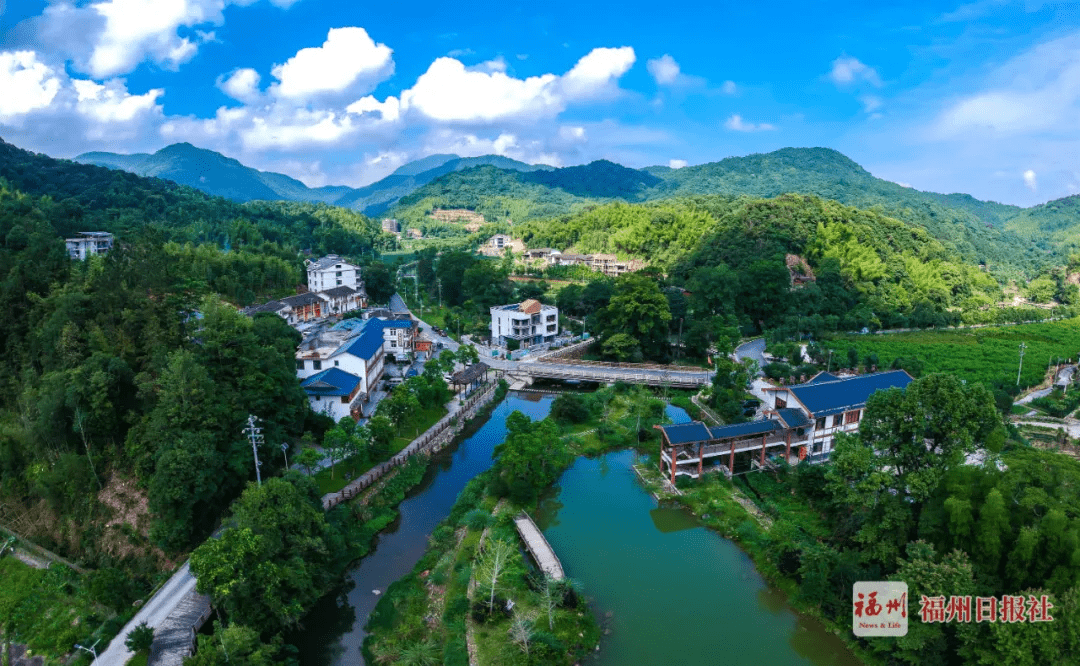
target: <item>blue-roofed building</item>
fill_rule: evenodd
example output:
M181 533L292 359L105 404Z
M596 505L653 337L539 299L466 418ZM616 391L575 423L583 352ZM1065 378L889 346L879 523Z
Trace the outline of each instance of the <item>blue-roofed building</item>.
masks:
M337 367L332 367L311 375L302 381L301 385L308 397L312 410L329 416L336 421L350 415L352 402L358 397L361 386L361 378Z
M699 423L659 426L663 440L660 462L661 471L674 482L678 475L697 477L707 471L721 471L729 475L737 470L764 466L768 457L779 457L793 464L805 459L815 462L827 461L837 433L857 432L868 397L879 390L905 389L913 379L904 370L898 370L843 378L830 373L820 373L804 384L785 387L770 387L765 389L767 400L763 408L766 418L747 423L707 427Z

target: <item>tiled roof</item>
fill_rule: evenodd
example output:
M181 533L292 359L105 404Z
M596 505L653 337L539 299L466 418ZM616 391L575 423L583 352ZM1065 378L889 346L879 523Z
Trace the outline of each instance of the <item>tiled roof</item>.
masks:
M342 285L319 292L320 294L335 298L347 297L355 294L356 290L346 285Z
M890 371L845 378L840 378L829 381L818 381L789 387L790 391L809 412L818 417L831 413L835 413L863 407L870 395L877 391L892 388L906 388L913 378L902 370Z
M360 382L360 378L339 368L333 367L312 375L301 382L301 386L310 395L346 396L350 395Z
M695 442L702 442L711 439L709 431L701 422L692 422L682 424L668 425L660 426L671 444L681 444Z
M280 299L281 302L289 305L295 308L315 304L321 303L324 301L319 296L311 292L306 292L304 293L291 296Z
M365 326L362 332L356 338L333 353L331 357L344 353L348 353L365 360L368 360L376 356L383 344L382 326L372 326L369 321L369 325Z
M789 428L799 428L809 425L810 421L801 410L790 408L777 409L778 416L785 426Z
M710 439L729 439L737 437L743 437L766 434L779 429L782 427L778 421L772 420L758 420L745 423L716 426L709 428Z
M524 313L531 314L539 313L542 308L542 304L538 301L534 299L528 299L520 303L520 311Z
M841 379L840 377L831 373L822 371L818 373L807 382L807 384L812 384L824 382L829 381L835 381Z
M342 267L355 268L355 266L350 264L341 257L337 255L327 255L317 260L313 261L308 264L307 270L324 270L341 263Z
M265 312L276 313L285 308L287 304L281 301L271 301L265 304L249 306L240 310L244 315L251 316L255 314Z

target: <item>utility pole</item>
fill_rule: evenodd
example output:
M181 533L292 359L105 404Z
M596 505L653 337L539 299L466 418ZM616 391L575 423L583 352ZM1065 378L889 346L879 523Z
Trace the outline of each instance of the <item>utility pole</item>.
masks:
M1019 352L1020 356L1018 373L1017 378L1017 386L1020 382L1020 378L1022 370L1022 364L1025 351L1027 344L1022 342L1019 346Z
M681 358L682 348L682 342L683 324L684 318L680 316L679 336L678 341L679 339L678 354Z
M252 445L257 482L261 487L261 474L260 469L261 463L258 456L258 445L263 443L262 429L256 425L258 419L253 415L249 415L247 423L249 425L243 431L248 437Z
M437 278L437 283L439 299L439 305L440 309L442 307L441 298L441 278Z
M827 372L831 372L831 360L833 353L833 349L829 349L829 354L827 368Z
M290 446L286 443L282 443L281 448L285 457L285 460L287 471L290 470L287 455L287 451Z

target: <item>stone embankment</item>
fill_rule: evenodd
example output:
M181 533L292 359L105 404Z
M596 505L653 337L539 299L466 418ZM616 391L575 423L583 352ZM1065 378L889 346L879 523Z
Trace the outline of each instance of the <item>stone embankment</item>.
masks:
M464 404L445 416L388 461L381 463L359 477L340 491L328 494L322 498L324 509L328 510L364 491L390 471L404 464L412 456L419 453L434 453L447 446L464 427L466 422L475 415L494 398L498 386L498 382L492 382L478 389Z

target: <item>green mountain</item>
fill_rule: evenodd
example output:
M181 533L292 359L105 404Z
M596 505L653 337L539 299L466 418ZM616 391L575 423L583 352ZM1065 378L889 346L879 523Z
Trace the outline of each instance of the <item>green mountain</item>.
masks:
M454 155L434 155L404 165L389 176L367 186L355 189L333 202L336 205L358 210L368 215L380 215L394 205L403 197L438 178L457 171L482 166L491 166L511 172L539 172L551 169L543 165L530 165L501 156L493 155L465 158Z
M424 216L431 206L468 207L485 213L505 210L515 222L576 212L591 204L616 200L635 202L708 195L748 196L769 198L790 193L816 196L864 209L871 209L923 228L967 262L1032 268L1047 261L1047 249L1008 228L1008 222L1024 209L975 199L967 195L923 192L875 177L843 154L826 148L787 148L770 153L728 158L718 162L679 169L656 166L635 171L604 162L532 174L476 169L445 176L420 188L398 202L390 213L405 220ZM631 177L631 170L647 177Z
M1034 242L1045 249L1058 248L1073 250L1080 248L1080 195L1073 195L1023 210L1004 224L1006 228Z
M279 173L260 171L213 151L196 147L186 142L168 146L152 154L138 153L128 155L104 152L83 153L75 158L76 162L127 171L141 176L162 178L238 202L258 200L279 200L327 204L354 209L369 215L379 215L402 197L434 179L454 171L482 165L492 165L512 171L533 171L550 167L528 165L505 157L492 155L472 158L463 158L456 155L433 155L404 165L386 178L364 187L330 186L310 188L300 181Z

